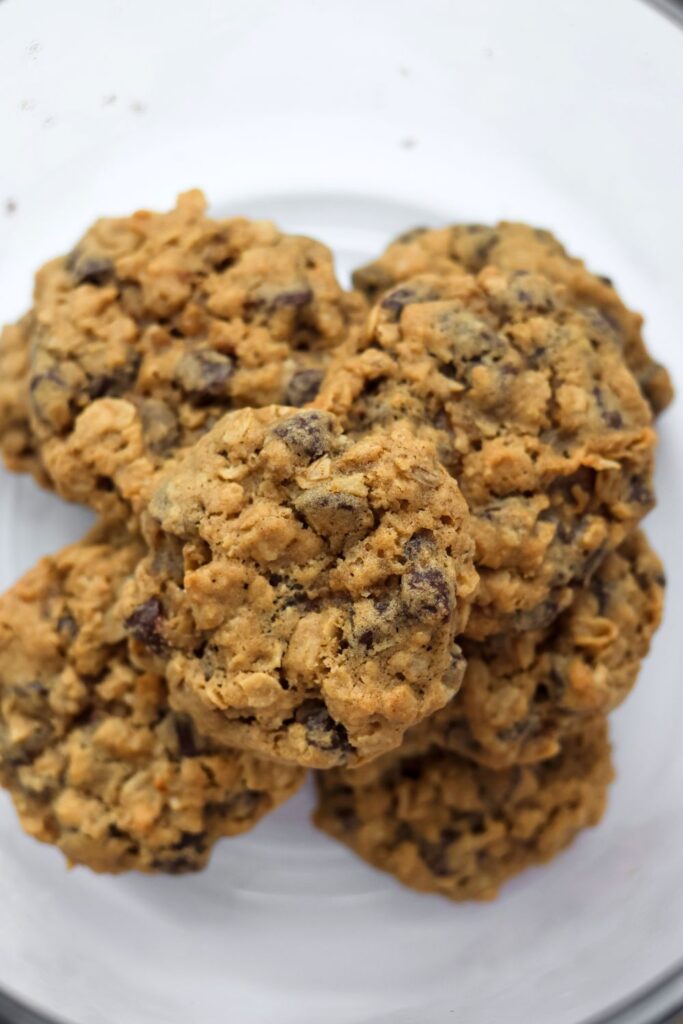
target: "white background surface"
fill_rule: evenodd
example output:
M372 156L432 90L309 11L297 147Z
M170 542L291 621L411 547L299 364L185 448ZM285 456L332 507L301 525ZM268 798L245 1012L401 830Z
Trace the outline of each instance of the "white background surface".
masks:
M614 276L627 302L647 312L647 340L683 385L682 301L683 34L637 0L457 0L316 2L123 0L6 0L0 4L0 321L18 316L29 302L32 270L43 260L69 248L95 215L170 205L178 189L204 186L216 212L272 216L286 229L309 232L336 248L341 272L378 252L392 235L416 223L517 218L548 226L598 270ZM406 891L313 831L307 822L311 794L304 794L245 837L223 843L205 875L187 879L97 878L80 869L66 874L59 854L22 837L5 796L0 801L0 986L74 1024L173 1024L177 1021L355 1024L360 1021L575 1024L629 996L683 957L683 743L681 528L683 505L683 414L679 403L662 418L658 508L649 521L649 534L664 556L670 581L666 620L636 693L614 719L620 775L605 823L548 868L522 876L492 905L459 906ZM0 583L7 585L40 555L80 535L87 516L7 474L0 476Z

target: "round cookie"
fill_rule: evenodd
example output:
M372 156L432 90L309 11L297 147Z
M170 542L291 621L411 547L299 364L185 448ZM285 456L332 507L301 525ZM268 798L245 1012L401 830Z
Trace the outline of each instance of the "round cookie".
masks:
M83 864L98 872L142 871L180 873L204 867L217 838L244 832L297 789L304 772L287 766L277 766L243 752L221 748L199 736L188 718L169 709L165 684L161 676L135 668L127 658L126 637L113 612L117 591L143 554L141 541L101 531L41 562L0 600L0 781L9 790L24 830L39 840L56 845L71 863Z
M570 303L579 310L597 311L613 331L623 351L625 359L655 413L662 411L673 399L673 389L668 372L649 355L642 336L642 317L625 306L609 278L591 273L580 259L570 256L561 244L550 232L521 223L503 222L493 226L473 225L455 225L441 229L418 228L408 232L391 244L379 259L356 271L353 283L374 302L382 293L399 282L425 272L448 273L460 268L470 273L477 273L489 264L505 272L528 271L541 274L565 288Z
M478 640L497 632L538 628L552 620L571 600L573 586L587 578L607 553L616 548L653 504L651 483L655 438L650 411L617 346L599 318L587 318L565 304L560 290L544 277L520 272L510 276L490 267L478 274L424 275L399 285L375 306L354 351L344 350L331 366L315 405L337 414L352 437L403 420L436 444L440 459L459 484L472 513L481 584L469 622L467 635Z
M173 707L191 715L202 732L222 742L254 750L279 760L315 767L358 764L398 745L405 730L448 702L460 685L465 664L454 640L463 628L477 580L467 509L456 484L440 466L433 450L401 427L351 443L330 414L276 407L228 413L162 480L142 521L151 551L123 596L121 610L139 663L165 667Z
M467 666L462 688L448 705L414 730L413 734L496 770L556 756L566 735L585 719L608 714L623 701L633 686L661 618L664 587L663 567L642 533L637 532L605 558L589 582L576 591L572 604L548 629L493 637L485 643L463 642Z
M564 741L561 752L552 759L530 766L492 771L439 748L410 745L356 771L338 769L318 774L319 803L314 820L318 827L344 843L371 864L394 875L404 884L419 891L439 893L455 900L494 899L502 883L527 867L548 861L569 844L582 829L596 825L604 813L608 786L613 777L606 723L598 720Z
M29 337L30 359L29 387L31 423L44 463L60 494L110 513L118 493L134 505L154 469L180 449L192 443L228 409L274 403L302 405L315 396L331 350L348 336L365 312L362 297L344 292L336 281L330 250L314 240L281 234L273 224L237 218L217 221L206 216L204 195L197 191L180 196L176 208L168 213L137 212L130 217L99 219L68 256L51 261L37 273Z

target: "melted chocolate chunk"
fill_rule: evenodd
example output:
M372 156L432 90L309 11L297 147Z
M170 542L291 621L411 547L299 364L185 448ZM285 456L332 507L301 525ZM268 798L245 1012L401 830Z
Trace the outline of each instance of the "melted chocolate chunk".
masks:
M283 441L295 454L309 462L313 462L328 452L332 438L331 431L331 417L325 413L314 411L310 411L291 416L283 420L272 429L272 433Z
M139 642L157 654L163 653L166 648L166 644L161 632L161 627L163 623L163 608L159 598L150 598L134 610L124 623L126 630Z

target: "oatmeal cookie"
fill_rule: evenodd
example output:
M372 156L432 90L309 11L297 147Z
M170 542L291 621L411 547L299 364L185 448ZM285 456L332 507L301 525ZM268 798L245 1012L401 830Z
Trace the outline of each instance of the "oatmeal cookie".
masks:
M509 273L522 270L541 274L565 288L570 302L577 310L598 312L613 331L629 367L638 381L643 393L656 413L662 411L672 400L673 390L670 378L665 368L652 359L642 338L642 317L625 306L609 278L591 273L582 260L571 256L550 232L521 223L502 222L494 226L472 225L457 225L435 230L420 228L408 232L391 244L379 259L355 271L354 284L374 301L385 291L399 282L424 272L449 273L456 267L475 274L489 264Z
M135 655L141 664L165 670L173 707L190 714L205 735L285 761L316 767L360 763L399 744L406 729L444 705L459 687L465 665L454 639L463 628L477 579L472 564L473 548L466 506L457 486L440 465L432 449L401 427L351 443L330 414L275 407L229 413L167 473L152 497L142 524L151 550L125 592L121 610Z
M468 636L480 640L493 633L540 628L571 602L573 586L588 578L605 555L619 545L653 504L651 485L655 439L650 410L603 320L576 312L565 304L560 289L542 276L522 272L509 275L489 266L476 277L460 273L419 276L386 293L374 308L354 351L347 349L332 363L315 405L338 414L351 437L404 420L436 445L441 461L458 482L472 513L481 584L468 625Z
M204 867L217 838L247 831L267 812L293 793L303 778L302 770L271 764L252 755L222 747L199 736L188 718L171 710L162 676L134 668L127 656L126 635L113 613L119 587L132 571L143 553L141 541L100 528L86 539L41 562L0 600L0 781L10 792L24 830L39 840L56 845L70 861L104 873L136 870L180 873Z
M300 406L315 396L331 350L347 337L365 312L362 297L344 292L336 281L330 250L314 240L282 234L273 224L237 218L217 221L206 216L204 195L196 191L181 196L175 209L167 213L137 212L130 217L99 219L67 256L51 261L37 273L29 339L29 401L31 424L42 459L61 495L110 513L119 496L133 504L155 469L180 449L190 445L230 408L278 403Z
M571 842L581 830L598 823L604 811L608 786L613 776L606 723L599 719L565 740L560 754L539 764L496 771L482 767L438 747L409 744L358 770L335 769L318 775L320 801L314 818L318 827L344 843L374 866L393 874L404 884L419 891L434 892L459 900L495 898L502 883L525 868L548 861Z
M492 768L500 769L523 763L531 763L557 755L564 737L583 720L608 714L623 701L633 686L661 618L664 587L662 565L641 532L636 532L615 552L607 556L589 582L577 590L571 606L548 629L494 637L483 643L463 642L467 667L462 689L444 709L417 727L430 742Z

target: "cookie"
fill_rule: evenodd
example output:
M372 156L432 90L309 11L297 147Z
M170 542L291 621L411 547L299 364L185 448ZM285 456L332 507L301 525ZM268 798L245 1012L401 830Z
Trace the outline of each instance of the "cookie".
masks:
M505 272L528 271L541 274L565 288L570 302L576 309L597 312L614 332L629 367L638 381L643 393L656 413L662 411L672 400L673 390L668 371L650 357L642 337L642 317L625 306L610 279L590 272L582 261L568 254L562 245L550 232L521 223L502 222L494 226L457 225L435 230L420 228L410 231L391 244L379 259L355 271L354 284L374 301L385 291L399 282L424 272L449 273L456 267L476 274L489 264Z
M653 504L651 485L655 439L650 410L602 318L581 315L565 303L561 290L546 278L523 272L507 275L490 266L478 275L421 275L388 292L374 308L354 351L346 350L332 364L314 405L337 414L352 437L403 420L436 445L441 461L458 482L472 512L480 586L468 627L468 636L479 641L494 633L541 628L570 603L574 586L589 577L604 556L619 545Z
M32 319L28 316L16 324L4 327L0 332L0 453L7 467L16 472L30 472L43 486L50 486L35 445L29 418L28 395L29 356L28 339Z
M271 223L206 217L204 196L196 191L181 196L175 209L167 213L138 212L130 217L99 219L68 256L51 261L37 273L30 332L29 403L31 424L43 462L61 495L110 514L119 497L134 505L152 472L178 450L190 445L230 408L278 403L300 406L315 396L331 350L349 335L365 311L361 296L345 293L336 281L330 250L314 240L282 234Z
M495 898L502 883L526 868L549 860L569 844L581 830L598 823L605 809L608 786L613 776L606 724L598 719L564 742L561 752L553 758L535 765L492 771L435 746L422 748L409 745L355 771L340 769L318 774L319 804L314 819L318 827L344 843L371 864L396 876L403 884L423 892L435 892L455 900Z
M244 832L296 790L304 775L299 769L274 765L246 753L223 748L199 736L189 719L170 710L163 677L136 669L128 659L125 634L113 613L117 592L142 555L141 541L100 529L84 541L42 561L0 600L0 781L10 792L23 827L33 837L58 847L71 862L102 872L140 871L180 873L204 867L217 838Z
M322 768L340 764L359 764L399 744L406 729L444 705L460 686L465 663L454 640L464 626L477 579L467 509L456 484L440 466L432 449L401 427L351 443L329 414L274 407L228 413L165 477L153 495L143 522L150 551L125 593L121 612L139 663L165 669L173 707L192 716L202 732L224 743L247 748L283 761Z
M462 688L445 708L417 727L423 738L496 770L557 755L564 737L586 719L608 714L624 700L636 681L642 659L647 655L651 639L661 620L664 580L661 564L641 532L636 532L603 561L588 584L578 589L571 605L548 629L491 638L486 643L464 642L462 648L468 663Z

